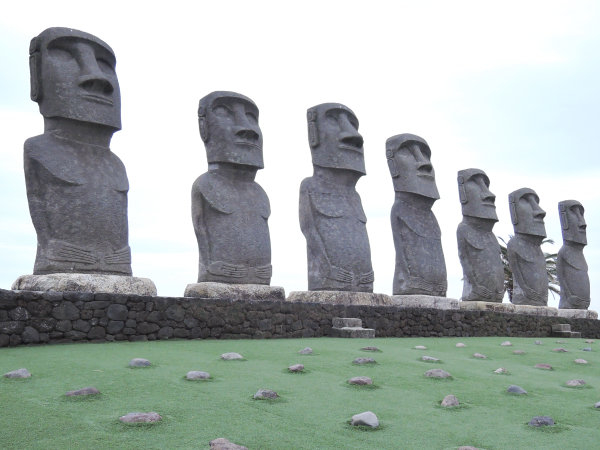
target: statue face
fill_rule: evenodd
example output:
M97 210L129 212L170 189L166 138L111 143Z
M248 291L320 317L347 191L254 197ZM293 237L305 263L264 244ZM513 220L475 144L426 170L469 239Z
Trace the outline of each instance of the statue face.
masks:
M544 218L546 214L539 205L539 198L533 189L523 188L514 192L509 195L509 200L511 212L511 216L515 232L523 234L546 237Z
M41 115L48 118L60 117L109 126L117 130L121 128L120 113L120 91L115 69L116 61L112 50L101 41L93 36L71 29L61 34L62 28L48 29L38 37L40 45L38 51L32 53L32 93L32 98L35 84L37 97L33 99L39 102Z
M584 217L584 209L580 202L573 200L566 200L568 201L559 202L559 211L562 230L563 240L586 245L587 243L586 228L587 226Z
M332 103L326 103L308 109L309 143L311 147L313 164L318 166L332 168L352 170L366 175L364 160L363 139L358 130L359 124L356 115L344 105Z
M386 153L388 161L388 165L394 182L395 191L412 193L435 199L439 199L439 193L436 186L434 169L431 163L431 152L428 146L422 139L412 135L399 135L388 139L386 143Z
M476 169L466 169L458 172L459 197L462 204L462 215L498 221L495 205L495 196L489 189L489 179L483 171Z
M199 116L200 129L201 135L205 143L209 163L224 162L261 168L264 168L262 152L263 137L258 122L259 112L257 106L249 99L236 93L219 92L213 93L201 100L201 112Z

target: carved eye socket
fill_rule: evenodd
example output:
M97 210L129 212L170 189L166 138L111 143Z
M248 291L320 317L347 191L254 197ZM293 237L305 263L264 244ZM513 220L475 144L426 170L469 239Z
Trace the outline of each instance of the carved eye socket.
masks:
M251 121L255 123L259 122L255 114L251 111L247 111L246 114L247 118Z
M50 57L57 60L61 62L67 62L73 60L74 58L73 54L68 50L64 48L58 47L54 47L52 48L48 48L48 53Z
M233 114L230 108L223 104L214 107L213 110L214 114L219 117L226 118L231 118Z
M105 73L110 74L114 74L115 70L114 71L114 66L109 62L103 58L99 58L98 60L97 58L97 63L101 70Z
M331 127L337 127L339 126L337 118L332 115L327 115L326 118L327 125Z

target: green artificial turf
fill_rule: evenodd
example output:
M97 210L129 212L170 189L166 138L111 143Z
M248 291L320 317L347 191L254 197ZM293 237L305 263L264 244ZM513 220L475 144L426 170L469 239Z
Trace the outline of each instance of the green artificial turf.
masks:
M26 366L33 376L25 380L0 378L0 449L58 448L145 449L208 448L208 442L220 436L253 449L449 449L467 445L488 449L596 449L600 440L600 411L593 407L600 398L600 342L587 345L583 339L566 339L558 345L555 338L541 339L543 345L534 345L535 338L511 338L512 348L499 345L508 338L428 338L232 340L159 341L138 343L73 344L0 349L0 374ZM160 413L164 421L154 425L130 426L120 423L118 417L135 411ZM371 410L379 417L381 428L373 430L349 426L351 415ZM64 392L88 386L97 387L103 394L94 398L66 398ZM555 427L531 428L526 422L538 415L552 416L556 423ZM424 378L424 372L433 368L445 369L454 377L450 381ZM260 388L274 389L282 398L275 400L255 400L251 397ZM204 370L213 376L209 381L186 381L185 374L191 370ZM456 394L462 406L449 410L439 405L446 394ZM372 377L374 386L348 386L347 379L361 375ZM154 364L149 368L128 368L128 361L135 357L147 358ZM219 354L238 351L246 358L242 361L221 361ZM505 390L513 383L529 391L527 396L508 395ZM305 374L289 374L285 368L294 363L305 364ZM351 362L358 357L373 357L378 363L360 366ZM569 389L565 382L577 378L587 381L587 386ZM361 346L376 345L382 352L361 352ZM551 363L553 371L533 368L536 363ZM308 345L314 349L313 355L301 355L297 352ZM423 354L441 359L438 363L420 361ZM493 374L498 367L508 368L509 374ZM576 357L588 360L587 366L573 363ZM475 352L486 354L488 360L473 358ZM566 347L567 353L553 353L555 347ZM426 345L428 350L414 350L414 345ZM465 342L466 348L455 348L456 342ZM525 350L525 355L512 354L515 349ZM592 352L583 352L582 347L592 347Z

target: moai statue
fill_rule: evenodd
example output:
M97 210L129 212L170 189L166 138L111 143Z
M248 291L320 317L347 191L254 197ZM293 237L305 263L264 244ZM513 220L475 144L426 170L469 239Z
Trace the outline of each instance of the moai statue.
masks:
M441 230L431 209L434 203L439 197L433 167L430 160L431 152L427 142L420 137L410 134L401 134L389 138L386 142L386 154L395 192L395 201L391 211L391 222L396 252L396 264L393 285L393 295L420 294L445 297L447 288L447 279L445 263L441 242Z
M533 189L521 188L509 194L509 207L515 234L509 241L507 245L507 256L513 276L513 287L512 304L524 305L547 306L548 294L548 279L545 260L541 247L542 242L546 236L544 221L545 213L539 206L539 198Z
M104 42L91 34L68 28L49 28L33 39L30 46L31 99L39 104L39 109L44 119L44 134L27 139L24 146L24 166L28 201L31 216L37 235L37 254L34 267L34 276L25 276L16 281L13 288L59 290L35 285L36 275L59 274L96 274L130 276L132 272L130 247L128 243L127 196L129 187L125 167L119 158L109 148L113 134L121 129L120 94L113 50ZM132 293L150 293L142 289ZM156 291L150 280L145 280ZM68 290L80 290L73 287Z
M588 267L583 252L583 248L587 244L586 229L586 223L584 217L584 209L581 203L575 200L567 200L558 203L563 240L563 245L558 253L557 264L557 273L560 286L560 296L559 309L588 309L590 302L590 283L588 273Z
M323 103L307 110L309 144L311 149L314 175L303 180L300 189L300 225L307 242L308 278L309 291L325 290L335 291L373 292L374 273L372 268L370 248L366 225L366 218L355 186L360 177L366 174L364 161L363 140L358 131L358 121L355 114L346 106L335 103Z
M459 258L463 269L463 291L461 300L468 301L502 302L504 291L504 268L501 258L501 252L499 244L492 230L498 220L495 205L495 196L489 189L490 180L481 169L466 169L458 172L458 186L463 218L457 229L457 237Z
M238 93L219 91L211 93L200 100L198 113L200 134L206 149L209 170L196 179L192 188L192 218L199 249L199 266L198 283L213 282L232 284L248 284L269 285L272 271L270 238L267 220L270 215L269 199L261 186L254 181L257 171L263 168L262 134L258 124L258 108L252 100Z

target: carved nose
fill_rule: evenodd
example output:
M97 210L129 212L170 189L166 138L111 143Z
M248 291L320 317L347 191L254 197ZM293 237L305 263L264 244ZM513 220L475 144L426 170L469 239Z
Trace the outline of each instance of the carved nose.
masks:
M495 203L495 200L496 196L490 192L489 191L487 192L482 192L481 197L482 201L485 202L491 203Z
M539 209L539 210L534 212L534 219L538 220L543 221L544 218L546 214L544 210Z
M346 145L349 145L353 147L360 148L363 146L364 141L361 135L344 135L343 133L340 139L340 142Z
M432 164L424 162L423 163L419 163L417 166L417 170L420 172L429 173L431 173L433 169Z
M258 141L259 137L258 133L254 130L247 128L239 128L235 133L236 136L245 140L254 141Z
M79 86L88 91L92 93L98 93L106 95L109 95L113 93L114 89L112 85L107 79L103 77L99 77L95 75L88 75L80 77Z

